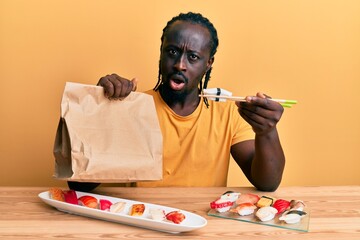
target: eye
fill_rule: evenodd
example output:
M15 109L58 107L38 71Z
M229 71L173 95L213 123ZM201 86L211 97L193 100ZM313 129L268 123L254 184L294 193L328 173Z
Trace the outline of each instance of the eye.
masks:
M169 55L174 56L176 56L178 53L179 52L174 49L169 49L168 51Z
M200 57L195 54L191 54L190 53L189 58L191 61L195 61L199 59L199 58Z

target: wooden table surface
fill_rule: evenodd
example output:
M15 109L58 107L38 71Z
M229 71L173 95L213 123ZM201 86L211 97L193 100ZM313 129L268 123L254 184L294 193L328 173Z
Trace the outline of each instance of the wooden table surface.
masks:
M280 187L276 192L270 193L258 192L251 188L129 188L99 187L94 193L168 206L192 212L202 216L207 219L208 223L205 227L197 230L178 234L165 233L151 230L64 213L42 202L38 194L49 189L42 187L0 187L0 239L132 239L253 239L284 239L288 240L297 239L306 240L335 239L339 240L360 239L360 186L323 186L319 187ZM209 203L229 189L243 193L249 192L287 199L301 199L306 202L311 212L309 232L302 232L208 216Z

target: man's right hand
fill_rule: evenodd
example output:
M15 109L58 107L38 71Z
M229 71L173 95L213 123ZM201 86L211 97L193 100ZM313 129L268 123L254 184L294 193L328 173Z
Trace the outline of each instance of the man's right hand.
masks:
M101 78L100 79L97 85L103 87L105 96L109 98L110 99L117 99L121 100L128 96L129 95L131 91L135 91L137 86L137 79L135 78L130 81L130 80L121 77L116 74L110 74L112 75L107 75Z

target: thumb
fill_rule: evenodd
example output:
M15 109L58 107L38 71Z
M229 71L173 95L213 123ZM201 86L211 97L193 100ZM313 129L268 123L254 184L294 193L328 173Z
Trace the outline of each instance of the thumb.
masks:
M136 91L137 88L138 78L136 78L136 77L131 80L131 81L133 84L132 91Z

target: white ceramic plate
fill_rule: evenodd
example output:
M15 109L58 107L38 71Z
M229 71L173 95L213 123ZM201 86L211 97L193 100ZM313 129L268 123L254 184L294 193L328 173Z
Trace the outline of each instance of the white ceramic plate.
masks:
M102 210L89 208L84 206L76 205L51 199L48 191L39 194L40 199L47 204L56 208L61 211L73 214L94 218L109 221L130 225L154 230L175 233L191 231L206 226L207 220L199 215L189 212L165 206L118 198L95 194L76 191L78 198L84 195L88 195L97 198L98 202L101 199L107 199L113 203L120 202L124 202L127 204L121 213L114 213ZM148 210L153 208L162 209L167 213L174 211L179 211L185 215L185 219L179 224L174 223L166 220L162 221L152 220ZM133 204L138 204L140 203L145 204L145 212L141 217L129 216L129 210Z

